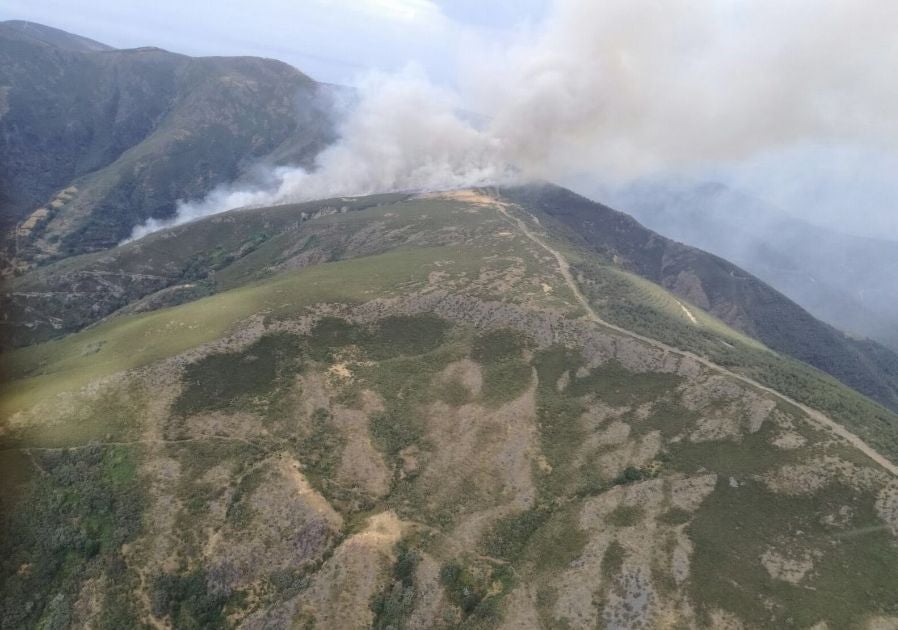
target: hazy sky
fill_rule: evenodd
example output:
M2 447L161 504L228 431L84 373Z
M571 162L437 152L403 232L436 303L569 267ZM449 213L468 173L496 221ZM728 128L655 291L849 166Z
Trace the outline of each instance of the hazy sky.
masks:
M853 232L898 240L898 109L898 85L893 76L898 60L898 4L893 0L506 0L275 0L201 2L182 0L2 0L0 19L26 19L54 26L122 48L152 45L192 55L250 55L280 58L322 81L350 84L372 70L400 74L410 63L435 84L456 88L473 78L475 102L460 106L492 116L500 133L494 140L517 157L555 166L573 155L580 170L599 172L654 164L673 169L689 163L690 176L724 180L814 222ZM382 135L380 120L375 119L368 130ZM396 104L384 102L387 113L402 111ZM446 121L446 113L435 109L436 120ZM433 154L439 147L414 145ZM409 164L424 163L410 153ZM393 121L399 133L408 125ZM478 147L479 155L496 146ZM553 179L562 169L545 172Z
M172 0L6 0L0 6L0 19L25 19L67 30L121 48L151 45L192 55L248 55L280 58L322 81L347 83L371 68L392 72L412 62L422 65L435 80L451 79L451 70L466 33L476 31L501 39L516 29L542 19L547 0L261 0L247 1L221 0L213 2Z

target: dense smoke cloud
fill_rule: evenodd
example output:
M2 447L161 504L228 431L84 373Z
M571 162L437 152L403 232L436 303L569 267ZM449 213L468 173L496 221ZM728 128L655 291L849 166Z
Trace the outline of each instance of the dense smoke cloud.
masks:
M535 32L522 33L513 45L492 46L473 33L464 39L457 90L438 89L416 74L370 79L360 87L360 100L341 128L341 141L320 155L314 172L281 168L272 175L273 186L252 189L221 188L199 203L182 203L176 223L235 207L395 190L443 189L532 178L557 179L593 171L607 177L628 177L744 160L768 152L808 142L863 146L892 151L898 139L898 85L892 76L898 64L898 4L887 1L811 0L733 0L729 2L684 0L556 0L545 23ZM483 124L474 124L459 111L474 111ZM163 226L157 223L136 229L135 237Z
M492 132L503 141L506 157L541 174L587 168L637 174L678 164L740 159L765 150L807 140L891 144L898 138L898 84L890 77L898 59L898 5L886 1L812 0L777 1L611 0L563 0L557 3L543 33L533 41L480 57L486 64L471 60L462 67L475 70L466 83L478 109L494 117Z
M459 113L457 97L428 83L419 73L410 70L397 75L370 76L359 88L360 98L340 126L341 140L321 153L316 160L317 167L312 173L302 168L280 167L268 174L265 185L218 187L200 202L179 203L177 216L172 220L153 220L134 229L132 240L154 231L234 208L270 205L277 203L318 199L346 195L362 195L388 191L449 189L515 181L517 173L501 155L501 148L495 138L464 119Z

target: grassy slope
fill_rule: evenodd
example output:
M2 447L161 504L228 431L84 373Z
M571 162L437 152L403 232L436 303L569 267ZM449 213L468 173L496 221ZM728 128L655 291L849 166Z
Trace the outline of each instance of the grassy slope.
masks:
M192 363L162 435L177 439L192 435L191 413L234 412L248 428L258 417L264 430L242 442L210 439L164 446L161 454L144 445L84 448L61 455L31 453L46 473L22 488L29 498L18 526L29 535L10 544L10 562L38 559L30 571L8 582L23 585L24 595L7 589L3 596L28 598L27 591L63 593L68 602L84 579L123 571L113 582L105 582L102 625L113 628L136 609L129 591L138 588L138 575L122 565L120 546L146 536L135 517L151 504L137 466L176 461L182 472L171 490L181 555L191 563L163 570L141 554L127 563L148 562L147 587L158 615L171 615L178 627L225 627L225 616L252 601L273 604L310 588L320 564L284 570L255 561L263 591L218 591L208 586L217 579L204 559L203 523L230 535L230 548L241 549L266 524L252 499L256 492L271 492L265 466L287 455L298 458L314 487L347 518L335 544L364 529L367 516L388 510L422 525L397 547L392 568L381 573L369 609L378 628L404 623L422 596L414 586L423 557L437 563L448 616L466 627L494 627L515 605L508 602L517 585L531 584L537 614L548 627L564 627L558 606L562 578L591 547L610 535L594 594L597 608L608 615L639 553L631 533L656 526L659 550L685 525L696 549L689 590L703 623L719 607L762 627L792 627L823 618L845 628L871 611L890 612L886 585L897 579L898 553L881 528L865 538L841 540L842 532L809 515L849 506L853 512L842 528L877 526L870 494L828 486L807 500L784 500L752 481L737 494L726 479L766 473L783 464L839 454L826 435L792 418L808 446L798 453L773 450L770 427L739 442L694 443L675 439L700 419L681 405L680 376L632 372L612 362L588 371L577 349L553 347L537 351L528 336L508 331L481 334L428 319L390 319L367 330L331 319L303 337L264 338L243 351L218 355ZM481 272L515 256L525 259L528 275L548 264L522 239L499 236L508 226L493 213L463 214L485 230L462 245L407 246L381 254L282 273L176 308L118 317L65 339L20 350L10 355L13 380L2 392L4 416L119 371L148 364L218 338L252 315L291 319L320 301L352 304L420 290L434 271L444 272L441 287L460 279L472 295ZM460 543L455 528L507 499L498 481L508 466L500 448L509 417L477 434L475 451L443 470L404 475L407 448L417 448L423 463L439 464L439 454L460 448L450 421L448 438L428 433L424 410L436 403L448 405L437 417L453 419L462 405L475 404L481 419L522 397L533 382L539 464L533 463L535 495L532 507L505 513L472 542ZM338 360L349 360L356 377L338 386L328 408L357 408L364 388L384 399L384 409L370 414L370 440L395 475L384 497L333 483L348 439L323 406L306 418L289 385L297 371L308 376ZM668 510L661 513L623 503L606 514L598 537L581 523L590 506L661 480L710 472L722 475L713 497L694 514ZM669 292L608 267L603 277L608 284L597 304L605 316L627 305L652 314L647 330L689 342L696 329ZM154 392L149 389L104 394L82 424L80 415L68 418L63 445L139 437ZM584 425L583 414L595 400L620 411L638 441L658 431L665 442L657 461L609 475L596 474L615 453L613 447L584 448L600 428ZM827 550L807 590L771 579L756 560L770 546L786 543L799 525L807 535L794 548ZM414 219L436 229L459 218L435 217L425 209L464 210L429 202L371 209L369 214L407 224ZM697 311L703 344L775 355ZM439 380L440 370L464 357L481 365L484 389L477 394L462 382ZM48 597L41 600L41 620L47 623L71 613ZM206 480L222 464L235 471L222 488ZM250 380L240 372L250 359L271 369ZM59 436L27 434L29 445L59 445ZM13 471L8 486L30 461L3 457ZM659 564L656 587L677 590ZM222 522L214 521L212 507L224 499L228 507ZM331 218L342 223L365 222L361 213ZM565 303L562 283L553 286L561 301L545 300L547 308ZM255 264L233 275L235 284L252 275ZM640 422L637 410L647 403L656 411ZM720 534L741 527L738 544ZM720 566L732 567L729 581L719 580ZM32 533L55 543L43 548ZM266 265L275 258L259 251ZM715 415L713 403L702 415Z
M217 339L236 323L256 313L287 317L321 301L356 303L401 288L405 282L422 282L436 261L453 261L451 273L472 273L489 248L496 246L495 234L507 225L487 210L469 214L464 204L442 200L405 200L401 197L382 197L373 207L363 202L356 211L322 217L309 222L304 229L327 225L347 239L378 222L385 230L409 231L421 244L446 242L438 235L456 232L478 240L476 248L467 251L457 245L425 248L410 247L380 255L324 265L245 284L249 279L269 277L271 268L282 258L286 243L276 236L218 271L220 285L234 289L171 309L145 314L121 316L77 335L9 353L7 364L11 379L26 379L6 386L1 409L7 415L33 403L37 398L83 385L91 379L175 355L196 345ZM748 375L836 418L893 460L898 460L898 416L837 383L829 376L773 352L655 284L604 263L593 254L566 241L558 241L602 315L610 321L672 345L702 354L728 367L739 369ZM208 244L235 230L226 216L215 220L180 228L173 239L162 234L146 243L126 246L119 257L136 265L135 248L147 248L164 261L167 253L196 232L197 252L208 251ZM253 222L238 221L242 228L229 238L236 243L265 225L277 229L276 220L284 221L296 216L296 206L259 211ZM525 255L530 274L542 264ZM692 324L680 304L686 305L699 324ZM558 299L566 299L564 287L557 287ZM59 263L76 267L84 263L76 260ZM377 245L387 248L389 240Z
M854 432L874 448L894 461L898 461L898 414L841 383L831 375L793 358L773 351L757 340L738 331L697 306L640 276L622 269L584 246L563 229L552 234L550 240L565 254L585 293L599 313L606 321L668 344L706 357L720 365L744 374L757 381L828 415ZM697 320L694 324L683 307ZM552 218L543 217L543 221L552 224Z
M596 302L600 312L609 321L671 345L698 353L725 367L732 369L828 415L858 435L875 449L894 461L898 461L898 415L840 383L831 376L808 365L771 351L754 340L734 331L694 306L687 306L699 321L694 325L685 315L674 297L664 290L641 279L627 278L617 269L592 264L580 267L588 293Z
M45 225L19 238L17 258L46 260L111 247L147 218L172 216L178 199L198 199L219 184L233 181L266 156L277 162L308 165L321 148L333 140L332 123L322 103L328 91L295 69L278 61L246 57L193 58L157 49L99 51L49 45L0 24L0 81L12 87L8 110L0 122L6 167L0 179L4 184L5 229L47 203L58 191L73 185L77 188L60 207L52 209Z
M180 462L183 472L172 490L179 506L178 547L191 564L165 570L131 551L128 563L148 562L150 588L157 616L171 615L177 627L226 627L225 617L248 604L272 605L303 590L316 575L317 565L260 573L266 589L249 598L248 591L210 589L213 575L205 555L203 527L222 490L204 480L218 465L238 471L224 493L228 507L221 529L232 533L231 547L242 549L245 534L263 526L250 499L266 480L252 470L287 453L304 461L303 470L318 491L347 518L344 537L364 527L367 516L389 510L420 526L399 545L387 582L381 577L370 605L377 628L407 622L420 596L411 577L424 554L438 563L448 614L465 627L495 627L512 605L506 601L519 584L531 585L540 617L549 627L564 627L558 604L562 578L597 540L614 539L602 558L603 577L593 576L599 612L614 610L608 600L627 585L637 554L631 535L643 528L657 528L652 546L663 550L685 525L696 550L688 589L704 627L713 627L708 615L719 606L760 627L803 627L825 618L840 627L851 627L871 611L891 612L887 585L898 576L898 551L881 527L859 540L842 533L877 525L870 494L833 485L798 500L775 494L745 477L768 473L785 464L812 461L815 456L836 454L826 436L792 418L809 447L797 453L775 451L768 442L776 427L746 437L744 443L675 441L699 419L678 404L683 378L672 374L632 373L613 362L572 377L563 392L554 383L585 365L577 350L551 347L535 353L527 335L501 330L480 335L427 316L386 319L368 330L334 318L320 323L307 336L269 335L244 350L213 355L190 364L165 431L173 439L190 436L189 415L218 411L264 417L265 433L246 443L207 440L164 446L164 458ZM333 483L347 441L323 406L305 419L289 385L297 372L308 376L350 352L355 379L337 385L333 405L356 405L362 388L379 394L386 407L370 416L371 441L395 473L402 469L406 447L437 465L439 453L459 445L435 440L424 409L442 402L450 423L460 405L476 405L483 417L522 396L536 375L537 444L545 463L533 468L537 494L532 507L499 517L472 543L455 539L456 528L502 501L502 472L509 462L490 459L489 447L505 436L485 424L462 478L451 477L452 467L437 474L395 475L385 497ZM134 464L163 456L137 444L33 455L46 472L30 492L31 504L20 512L29 537L7 543L11 560L21 560L33 544L31 532L57 542L62 533L80 544L60 568L44 550L33 556L32 571L9 581L43 591L47 583L64 595L96 569L95 557L115 566L121 544L146 536L136 516L149 507ZM624 411L637 440L660 431L666 450L648 466L628 468L615 477L598 471L614 448L582 448L600 428L586 426L582 419L594 399ZM593 504L653 485L712 472L722 476L715 493L695 512L622 503L604 515L598 539L581 523ZM786 542L799 553L822 550L814 576L802 587L771 579L757 561L761 554ZM127 570L117 582L106 586L102 626L114 627L115 615L132 614L136 603L118 587L137 588L137 575ZM482 364L485 388L478 394L435 375L462 357ZM651 569L663 597L678 591L662 563ZM838 513L846 505L851 507L850 519L836 528L818 519L818 514ZM251 357L272 370L245 379L239 368ZM42 599L42 620L65 618L66 612ZM639 422L633 413L644 404L654 404L658 412ZM67 503L63 519L52 510L62 499ZM736 491L727 479L736 477L744 484ZM729 567L728 580L720 580L720 567ZM804 530L801 539L792 540L796 526ZM77 523L93 514L87 528ZM5 597L27 597L7 590Z
M320 265L297 273L290 273L256 284L252 284L180 306L149 313L116 318L89 330L62 339L15 351L7 356L6 366L12 381L4 387L2 413L9 414L31 405L41 398L61 392L74 390L94 379L163 359L224 336L231 327L254 314L263 313L278 317L298 315L307 307L323 302L354 304L378 296L388 295L405 283L421 279L420 271L433 262L435 255L458 258L459 249L435 249L398 251L362 259ZM478 260L475 251L461 260Z
M495 220L485 225L481 216L467 212L462 206L438 200L407 200L408 195L379 195L353 199L334 199L247 211L231 212L162 232L106 252L70 258L36 270L12 281L4 305L11 316L2 324L5 344L20 346L75 332L126 305L190 283L194 289L174 294L180 299L191 299L200 294L238 287L252 280L268 277L282 269L387 251L403 244L426 245L455 243L480 237L484 229L500 230Z
M382 224L384 230L408 232L419 246L407 245L382 254L314 266L295 272L284 272L272 277L270 268L283 256L284 243L276 238L260 246L245 259L239 259L217 273L223 287L234 287L221 293L169 309L114 318L75 335L9 352L5 362L11 382L3 388L3 414L13 413L41 397L79 387L92 379L168 357L224 335L233 325L257 313L277 318L294 316L319 302L356 303L401 292L425 281L432 270L462 277L478 273L485 258L502 265L502 258L523 260L529 273L538 273L541 264L528 255L524 240L493 236L507 225L491 211L468 212L468 206L441 200L401 201L402 197L383 197L384 205L364 206L357 212L327 216L309 222L308 229L327 227L347 240L373 223ZM226 216L203 222L198 231L187 225L174 232L174 237L164 235L121 248L119 256L126 268L138 272L149 271L135 266L141 249L164 261L167 251L193 239L198 252L205 252L209 243L227 234L236 243L263 225L277 230L275 219L260 212L248 228L236 231ZM566 288L560 282L543 300L547 306L570 303ZM86 260L89 268L96 262L105 267L119 263L91 254ZM60 262L58 272L85 264L83 259ZM272 210L294 218L296 207ZM182 254L180 266L193 258ZM375 243L375 248L386 248L388 242ZM442 245L447 240L465 243Z
M504 190L500 194L535 214L550 231L609 262L633 272L703 306L731 326L759 340L772 349L815 366L898 413L898 355L869 340L856 340L820 321L783 295L728 261L668 239L647 229L629 216L555 186L547 185Z

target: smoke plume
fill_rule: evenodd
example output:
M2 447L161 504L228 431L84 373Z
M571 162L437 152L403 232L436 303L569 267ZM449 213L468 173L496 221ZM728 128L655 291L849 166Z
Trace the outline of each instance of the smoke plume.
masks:
M893 76L898 63L898 4L885 0L750 0L555 0L544 24L499 47L473 32L459 39L466 43L460 54L454 89L432 86L419 72L369 78L359 88L360 99L340 128L341 139L319 156L314 171L285 167L273 171L270 185L252 188L221 187L200 202L182 203L174 222L155 222L135 229L134 238L159 228L236 207L399 190L438 189L539 179L567 178L585 173L622 178L730 163L809 142L894 151L898 137L898 85Z

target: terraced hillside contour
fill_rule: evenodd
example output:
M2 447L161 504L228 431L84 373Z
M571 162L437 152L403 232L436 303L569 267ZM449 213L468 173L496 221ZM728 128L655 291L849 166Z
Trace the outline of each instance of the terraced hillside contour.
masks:
M519 628L770 628L880 628L898 622L898 487L888 426L867 425L862 412L852 419L870 447L818 413L707 359L711 342L750 365L762 359L795 379L812 378L800 365L773 353L690 304L550 234L523 208L473 193L387 198L357 211L325 213L302 224L319 242L297 242L289 257L263 245L220 271L228 289L177 306L117 315L87 330L8 354L12 381L2 390L3 529L19 535L2 537L2 626L125 627L137 620L152 627ZM606 319L627 307L683 333L679 350ZM312 252L350 241L362 255L319 264ZM869 405L832 380L807 381L847 405Z

